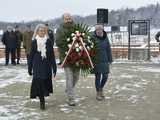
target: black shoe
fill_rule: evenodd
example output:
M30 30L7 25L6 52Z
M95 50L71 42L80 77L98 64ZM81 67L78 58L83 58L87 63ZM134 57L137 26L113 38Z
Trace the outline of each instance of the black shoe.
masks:
M11 64L15 66L16 64L16 62L12 62Z
M41 110L45 110L45 102L40 102L40 108Z
M6 63L5 66L8 66L8 63Z
M19 60L18 62L17 60L17 64L20 64Z

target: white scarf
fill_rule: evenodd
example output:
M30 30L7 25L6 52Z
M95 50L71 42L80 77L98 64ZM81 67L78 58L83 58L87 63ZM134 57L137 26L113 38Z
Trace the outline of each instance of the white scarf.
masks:
M46 48L47 36L41 37L37 35L35 38L37 41L37 52L38 50L41 54L42 59L46 58Z

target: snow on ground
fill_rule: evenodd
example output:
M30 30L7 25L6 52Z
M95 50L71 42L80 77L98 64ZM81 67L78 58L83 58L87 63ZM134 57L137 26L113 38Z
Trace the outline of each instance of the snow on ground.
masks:
M121 60L115 61L111 67L111 73L109 76L109 78L104 90L106 97L105 101L99 102L95 99L94 75L90 75L86 78L81 77L79 82L77 86L77 100L76 98L77 106L75 107L71 107L66 104L65 85L65 78L63 69L58 68L57 78L53 79L54 92L51 96L46 99L46 110L42 112L39 108L39 100L30 100L29 96L30 92L30 86L32 77L28 76L27 71L26 60L22 60L20 65L14 66L10 65L8 66L4 66L4 59L0 59L0 120L64 120L152 120L160 120L160 107L159 109L160 103L159 104L160 95L160 84L159 80L160 76L160 64L154 60L151 62L142 63L144 62L134 62L128 61L124 62Z

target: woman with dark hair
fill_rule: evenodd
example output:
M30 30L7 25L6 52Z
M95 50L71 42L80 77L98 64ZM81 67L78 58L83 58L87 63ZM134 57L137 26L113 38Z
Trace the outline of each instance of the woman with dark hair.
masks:
M50 93L53 93L52 78L52 73L54 74L54 78L55 77L57 69L55 59L52 42L49 39L48 35L46 31L46 26L42 24L38 24L34 32L33 39L31 46L31 48L28 61L28 71L29 75L32 75L33 72L33 77L31 87L31 92L30 97L33 98L39 97L40 101L40 107L43 111L45 108L45 96L49 96Z

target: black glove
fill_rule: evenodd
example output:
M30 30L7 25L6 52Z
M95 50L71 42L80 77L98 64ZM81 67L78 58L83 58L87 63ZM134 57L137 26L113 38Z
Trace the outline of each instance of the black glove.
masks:
M53 76L55 77L57 72L57 69L53 71Z
M28 73L31 77L32 75L32 71L30 70L28 70Z
M53 69L53 76L55 77L57 72L57 67Z
M53 73L54 78L56 75L56 73Z

